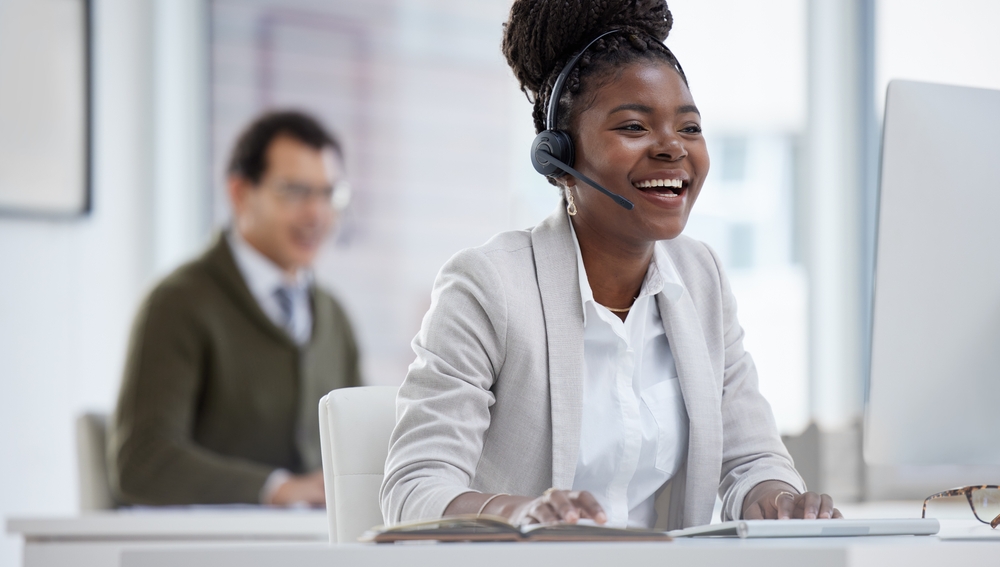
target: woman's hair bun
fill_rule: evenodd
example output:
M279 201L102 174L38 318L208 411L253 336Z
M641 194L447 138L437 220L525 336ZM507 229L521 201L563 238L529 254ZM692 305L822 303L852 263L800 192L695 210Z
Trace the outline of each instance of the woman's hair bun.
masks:
M672 25L672 17L665 0L514 0L509 19L504 26L502 50L522 89L536 99L552 76L575 52L601 33L612 30L622 30L626 36L632 35L629 41L642 41L641 36L651 36L662 42L668 35Z

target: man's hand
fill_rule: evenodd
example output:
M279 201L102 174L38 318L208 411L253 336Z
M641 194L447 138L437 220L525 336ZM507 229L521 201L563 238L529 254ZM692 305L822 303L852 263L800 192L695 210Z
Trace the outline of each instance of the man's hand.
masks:
M279 506L287 506L304 505L312 507L323 507L325 503L324 481L322 472L318 471L310 474L292 476L275 490L267 504Z
M757 485L749 492L744 501L742 519L819 519L842 518L840 511L833 507L832 499L829 495L810 492L800 494L792 487L784 482L776 481L766 481Z

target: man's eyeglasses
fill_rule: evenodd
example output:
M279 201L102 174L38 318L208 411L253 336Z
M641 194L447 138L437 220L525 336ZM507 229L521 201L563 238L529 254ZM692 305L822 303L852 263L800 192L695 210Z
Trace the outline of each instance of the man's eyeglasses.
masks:
M305 184L280 181L268 184L273 188L284 201L293 206L304 206L314 199L318 200L320 203L329 205L339 211L346 209L351 199L351 190L349 184L345 181L341 181L334 185L320 188L315 188Z
M923 505L922 518L926 516L928 502L934 499L964 495L978 520L989 525L995 529L1000 523L1000 486L994 485L981 485L979 486L969 486L948 490L931 495L924 500Z

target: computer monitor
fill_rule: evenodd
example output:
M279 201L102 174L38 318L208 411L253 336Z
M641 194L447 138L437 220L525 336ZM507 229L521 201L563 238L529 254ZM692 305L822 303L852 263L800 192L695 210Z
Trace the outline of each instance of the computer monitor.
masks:
M950 488L941 484L1000 483L1000 178L1000 91L907 81L892 81L888 88L883 136L873 309L870 376L865 418L864 453L866 463L893 473L884 482L921 486L918 490Z

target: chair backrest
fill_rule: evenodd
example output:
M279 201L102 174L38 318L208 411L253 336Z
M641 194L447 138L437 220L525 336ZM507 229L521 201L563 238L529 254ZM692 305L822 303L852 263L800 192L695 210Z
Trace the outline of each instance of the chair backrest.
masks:
M379 492L383 477L390 436L395 425L395 400L398 387L375 386L336 389L322 398L319 407L320 432L327 510L331 542L356 542L358 537L371 527L383 524L379 500Z
M76 423L77 456L81 511L103 510L112 509L117 506L109 481L106 456L106 440L108 416L103 413L90 412L78 416Z

